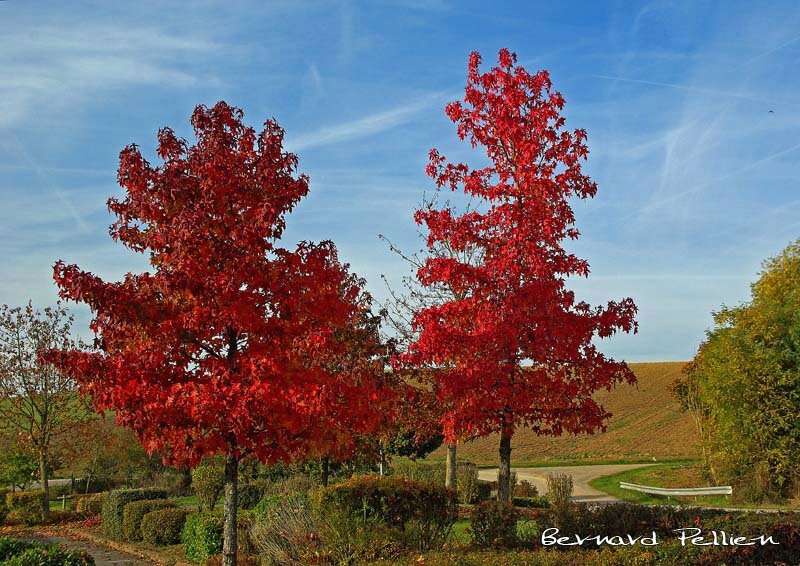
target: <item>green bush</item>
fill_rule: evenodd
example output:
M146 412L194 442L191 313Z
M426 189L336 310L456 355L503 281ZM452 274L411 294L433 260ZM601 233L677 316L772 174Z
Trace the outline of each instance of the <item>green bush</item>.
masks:
M534 497L514 497L512 502L515 507L537 509L545 509L550 507L550 502L545 496L536 496Z
M39 543L26 540L21 540L8 537L0 537L0 563L25 551L31 548L37 548L43 546Z
M142 519L147 513L167 508L175 508L175 503L166 499L154 499L152 500L141 500L132 502L125 506L123 512L122 530L124 539L130 541L137 541L142 539L141 527Z
M17 520L29 525L37 524L42 522L43 501L45 496L45 492L41 490L33 490L31 491L24 491L8 492L6 495L6 506L9 512L13 512Z
M253 482L239 485L238 490L238 507L241 509L254 509L266 493L267 485L263 482Z
M116 539L123 539L124 535L123 528L123 524L124 508L130 503L135 501L159 499L166 499L166 491L159 489L146 488L148 489L133 489L115 490L107 493L103 499L102 510L103 528L106 535Z
M201 511L213 511L222 493L224 486L224 470L219 466L208 464L203 464L191 470L192 484L192 488L197 496Z
M455 492L442 486L423 482L415 482L396 477L361 476L324 489L318 493L316 505L321 517L331 523L331 518L353 517L366 526L376 527L383 526L396 531L401 537L400 544L410 548L423 551L441 547L448 537L456 517L457 497Z
M67 550L52 546L46 546L47 547L32 548L25 551L18 555L3 562L3 566L95 566L95 561L86 551Z
M497 481L491 481L479 480L477 484L477 501L484 501L489 500L493 498L493 492L497 490Z
M94 561L91 556L81 551L65 550L52 545L46 545L36 542L19 540L6 537L0 537L0 563L4 566L94 566Z
M223 519L221 515L212 513L192 513L187 516L182 530L180 539L183 546L186 559L195 563L202 564L212 556L221 552L223 543Z
M161 546L177 544L181 541L181 534L189 512L187 509L175 508L166 508L145 513L141 521L140 531L142 540L147 543L156 546Z
M73 501L73 508L76 514L85 517L99 515L102 513L103 503L106 493L95 493L93 494L89 494L77 496Z
M537 487L528 480L520 480L516 485L514 493L514 497L525 498L531 498L538 497L539 495Z
M480 547L511 547L517 544L517 521L520 513L510 503L489 500L482 502L474 507L471 520L471 531L474 543Z
M540 541L541 528L537 521L528 519L523 519L516 522L516 542L524 546L533 547L538 545Z
M438 485L445 485L446 465L442 462L415 461L402 459L397 459L392 465L391 470L392 476L404 478L411 481L426 482ZM478 482L478 470L476 465L470 462L457 462L456 471L456 482L459 502L463 504L471 504L479 501Z

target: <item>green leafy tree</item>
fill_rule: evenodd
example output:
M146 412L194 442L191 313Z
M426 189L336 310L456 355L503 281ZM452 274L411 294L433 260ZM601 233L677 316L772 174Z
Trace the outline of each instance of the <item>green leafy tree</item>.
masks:
M684 405L696 417L710 472L718 481L737 485L745 498L756 500L767 498L776 499L800 495L800 398L800 240L791 244L780 254L764 263L760 278L752 286L752 300L737 307L724 307L713 315L715 324L684 373L684 377L675 384L675 390Z

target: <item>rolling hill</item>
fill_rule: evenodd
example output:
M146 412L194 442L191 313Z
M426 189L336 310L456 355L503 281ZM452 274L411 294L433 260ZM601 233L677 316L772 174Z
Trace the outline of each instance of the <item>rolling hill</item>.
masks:
M698 440L690 415L680 412L678 403L669 390L671 385L678 376L685 362L630 363L639 384L618 386L610 392L601 391L596 398L613 415L609 421L607 431L593 435L565 435L561 437L539 437L527 429L517 429L512 442L512 461L516 464L530 462L559 461L565 460L606 461L622 460L643 461L674 459L693 459L699 456ZM498 463L498 435L492 435L459 445L459 457L481 465ZM443 446L431 455L431 459L444 458L445 451Z

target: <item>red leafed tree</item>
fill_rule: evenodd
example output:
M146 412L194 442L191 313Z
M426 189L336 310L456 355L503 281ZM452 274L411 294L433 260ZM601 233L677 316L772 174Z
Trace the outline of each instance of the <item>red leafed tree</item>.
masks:
M159 131L157 152L163 163L152 167L134 144L121 151L118 179L126 194L123 200L109 199L109 208L117 216L109 234L132 251L148 253L153 272L126 275L121 282L107 282L75 266L57 262L53 273L63 298L85 303L92 309L96 351L55 352L52 358L75 378L99 411L113 409L120 424L132 428L148 451L160 453L168 463L195 466L204 455L225 454L225 565L235 564L238 461L251 453L264 462L284 461L327 449L322 443L348 444L352 435L375 432L381 418L378 401L382 391L372 363L352 359L348 344L370 308L370 298L363 290L363 281L353 276L339 260L333 242L301 243L293 250L278 247L287 214L308 191L308 178L296 173L297 157L282 148L284 131L271 119L259 134L242 123L242 112L221 102L211 108L198 106L191 119L197 141L191 146L167 128ZM332 435L329 427L333 421L339 425Z
M431 254L416 276L424 286L444 285L453 291L453 299L417 311L412 324L419 334L403 359L406 363L436 368L436 392L449 409L443 421L447 441L500 432L499 500L509 499L511 439L516 426L527 426L540 434L592 432L601 429L609 414L592 398L594 392L622 381L636 380L627 365L604 356L592 341L620 331L636 331L635 306L630 298L598 308L578 300L565 284L569 276L588 276L588 263L565 250L562 242L579 237L570 200L593 198L598 187L581 169L588 154L585 130L567 131L561 112L565 99L553 89L547 71L529 74L508 50L501 50L498 66L481 73L479 53L470 54L464 101L448 104L446 114L457 126L458 137L485 151L488 165L474 169L463 163L450 163L434 148L426 171L439 188L462 192L472 199L472 210L459 215L450 207L418 209L414 219L428 230L427 246L446 245L456 251L473 251L479 262L461 262L455 253L448 257Z

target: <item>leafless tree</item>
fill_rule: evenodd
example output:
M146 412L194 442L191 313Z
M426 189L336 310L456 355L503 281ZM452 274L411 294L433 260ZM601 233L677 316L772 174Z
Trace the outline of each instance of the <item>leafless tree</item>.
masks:
M388 298L384 305L389 332L393 333L400 350L404 350L417 336L412 323L414 314L425 308L450 301L463 299L469 291L456 291L449 286L440 284L422 285L416 275L430 258L455 259L461 263L478 266L483 260L483 249L475 247L464 249L456 248L447 241L436 241L432 247L427 247L427 235L421 230L417 230L417 236L423 243L423 247L411 253L406 252L396 245L383 234L378 237L388 245L390 250L404 260L409 266L412 274L403 276L400 282L400 289L395 289L386 277L382 276L388 292ZM445 486L456 490L457 447L455 443L447 443ZM438 208L440 192L436 191L432 196L424 195L420 208L426 210ZM471 199L458 214L464 214L476 210ZM451 210L455 216L455 207L450 201L446 201L444 208Z
M0 306L0 404L2 411L0 426L7 431L16 434L31 446L38 456L41 488L45 493L43 499L43 511L45 518L49 513L49 464L50 450L55 438L87 415L87 408L76 393L73 380L57 371L53 366L42 359L41 354L53 349L69 349L82 348L83 344L71 337L73 318L61 304L36 311L30 302L24 308Z

